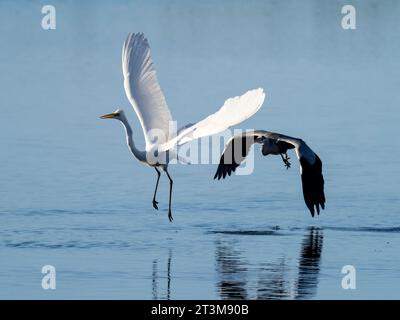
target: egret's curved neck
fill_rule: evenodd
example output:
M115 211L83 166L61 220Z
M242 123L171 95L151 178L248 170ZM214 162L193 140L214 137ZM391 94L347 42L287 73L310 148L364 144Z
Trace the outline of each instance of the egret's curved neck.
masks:
M131 127L127 120L128 119L123 118L120 120L123 125L125 129L127 142L129 148L135 157L140 161L144 161L146 157L146 155L144 151L141 151L138 149L136 147L133 140L132 131Z

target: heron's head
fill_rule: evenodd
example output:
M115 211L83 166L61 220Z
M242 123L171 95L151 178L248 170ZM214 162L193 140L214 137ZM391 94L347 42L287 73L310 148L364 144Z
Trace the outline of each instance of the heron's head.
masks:
M118 109L112 113L108 114L106 114L100 117L102 119L116 119L121 121L125 116L124 111L122 109Z

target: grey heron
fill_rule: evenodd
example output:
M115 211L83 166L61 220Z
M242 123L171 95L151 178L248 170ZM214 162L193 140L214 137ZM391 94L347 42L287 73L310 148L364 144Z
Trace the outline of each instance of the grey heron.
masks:
M259 130L256 131L248 132L234 136L227 143L220 159L219 165L215 174L214 179L224 179L227 175L230 176L245 159L249 152L251 146L255 143L262 144L261 151L264 156L271 155L280 155L287 169L290 168L290 159L287 154L288 149L295 149L296 154L300 164L301 177L302 183L304 200L313 218L316 210L319 216L320 208L325 209L324 179L322 172L322 162L318 156L302 139L290 137L282 134Z

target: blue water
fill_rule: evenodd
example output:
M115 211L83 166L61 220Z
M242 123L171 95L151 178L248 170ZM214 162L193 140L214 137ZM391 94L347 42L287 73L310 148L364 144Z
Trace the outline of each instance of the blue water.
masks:
M357 11L357 30L341 29L341 8L347 1L236 1L84 1L51 1L57 11L57 30L44 31L41 27L43 1L0 1L0 103L1 107L0 126L0 298L68 299L72 298L179 299L281 298L286 299L398 299L400 286L399 145L397 140L399 117L400 26L398 20L400 5L398 1L352 1ZM326 185L327 209L318 217L312 219L303 202L298 163L286 172L278 156L263 158L256 151L255 172L249 176L235 176L221 183L212 180L217 165L170 166L170 172L174 180L173 209L174 223L167 220L168 183L165 176L161 178L158 213L152 208L151 199L156 177L154 170L141 165L129 154L120 125L115 122L99 120L101 114L112 112L118 107L125 109L132 124L138 147L144 147L141 128L123 90L120 59L122 44L128 32L143 31L149 39L160 82L174 117L180 125L197 120L213 112L228 98L260 85L269 95L262 109L239 127L270 130L300 137L307 141L323 160ZM43 290L41 268L49 263L57 269L56 290ZM356 290L344 290L341 286L343 265L353 265L356 270Z

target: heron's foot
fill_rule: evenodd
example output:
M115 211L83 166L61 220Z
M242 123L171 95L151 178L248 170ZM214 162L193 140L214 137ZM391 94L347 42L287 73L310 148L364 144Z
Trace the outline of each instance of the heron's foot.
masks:
M282 153L281 156L284 163L284 166L287 168L285 169L289 169L291 167L291 163L289 162L290 158L288 156L286 152L284 157Z
M284 167L285 165L286 169L289 169L291 167L291 163L287 160L289 159L291 158L289 158L287 159L285 159L284 163Z
M168 214L169 221L172 222L173 220L172 214L170 209L169 211Z
M159 209L158 206L158 200L157 202L154 198L152 203L154 208L154 209L158 210Z

